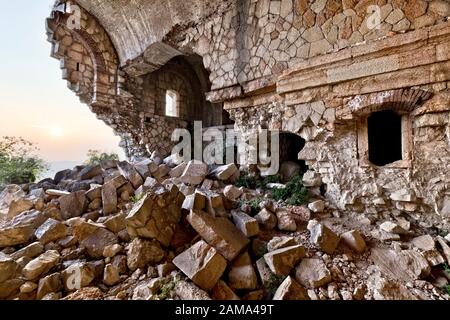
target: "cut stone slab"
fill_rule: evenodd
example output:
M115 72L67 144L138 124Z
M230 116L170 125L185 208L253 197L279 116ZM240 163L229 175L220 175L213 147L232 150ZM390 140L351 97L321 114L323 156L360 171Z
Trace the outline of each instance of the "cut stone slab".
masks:
M115 256L120 252L121 252L123 248L121 245L117 244L113 244L113 245L106 246L103 251L103 256L106 258L111 258Z
M291 212L285 209L280 209L276 211L277 220L278 224L278 229L284 231L296 231L297 229L297 225L295 220Z
M384 232L402 235L402 234L406 234L409 232L397 224L390 221L384 221L380 226L380 230L384 231Z
M188 221L191 225L207 243L214 247L219 253L229 261L234 260L247 245L249 241L242 232L238 229L226 218L216 218L203 211L191 211L187 218Z
M1 283L5 281L14 277L19 268L19 265L9 256L1 252L0 253L0 283Z
M169 176L172 178L179 178L183 173L186 168L187 164L188 163L183 162L172 169L171 170L169 173Z
M450 264L450 248L443 237L439 236L436 239L438 242L442 250L442 252L447 261L448 264Z
M195 300L193 301L201 300L199 301L206 300L211 300L207 292L199 288L194 284L193 283L181 280L176 283L174 290L175 295L181 300Z
M358 231L354 230L353 230L346 232L341 235L341 241L342 241L349 247L353 250L359 253L361 253L365 251L366 247L366 243L365 241Z
M317 258L309 258L307 259L303 259L296 269L295 274L296 279L299 283L308 288L318 288L323 286L327 284L332 281L331 273L330 272L323 261Z
M446 261L443 256L439 253L439 251L435 249L436 250L431 250L425 251L422 253L425 258L428 262L431 267L434 267L445 263Z
M308 295L306 289L302 286L289 275L281 284L278 288L274 295L273 300L310 300Z
M259 224L257 220L244 213L240 211L232 211L232 216L234 223L236 226L245 236L249 238L258 235L260 231L259 226Z
M118 201L117 194L117 190L115 184L116 183L112 180L104 184L101 191L102 201L103 212L106 216L107 215L114 213L117 211L117 205Z
M148 265L154 265L161 261L165 254L160 245L158 241L154 240L149 241L144 239L136 238L129 244L127 252L127 263L128 267L132 272L138 268L142 268Z
M36 297L37 300L40 300L45 296L50 293L55 293L61 291L63 288L61 274L59 273L54 273L52 274L47 276L39 280Z
M304 246L299 245L288 247L276 250L268 253L263 256L268 266L273 273L277 275L288 275L290 272L299 262L306 254Z
M124 213L121 213L114 215L107 218L104 222L104 224L108 230L112 231L114 233L118 233L126 228L126 221L125 223L126 214Z
M234 292L224 281L220 280L219 280L212 290L211 293L211 297L215 300L227 301L228 300L240 300L240 299Z
M182 205L182 209L184 209L190 212L190 210L201 210L205 209L206 203L206 195L201 192L197 191L192 194L187 196L186 197Z
M257 223L261 224L263 229L270 230L274 229L277 224L277 217L271 212L265 208L264 208L256 215L253 217L259 222Z
M382 273L393 279L398 279L407 282L411 282L415 280L423 279L429 275L431 270L430 266L424 256L418 252L411 250L396 251L387 249L376 248L372 248L371 253L371 259L379 268Z
M12 200L9 206L9 208L7 216L8 219L12 219L12 218L25 211L32 209L34 205L32 200L24 198L18 198L20 199Z
M183 173L180 178L181 182L191 185L198 185L202 183L208 172L208 168L206 164L194 160L190 160L192 161L189 161Z
M134 189L136 189L140 187L143 183L144 182L141 176L134 167L134 166L129 163L126 161L122 161L117 164L120 174L122 174L132 185Z
M9 297L18 292L20 288L24 283L26 281L19 279L11 279L1 283L0 284L0 299L5 299Z
M310 232L310 242L316 245L324 252L328 254L332 254L335 250L339 244L340 240L339 236L335 234L332 230L315 220L311 220L308 224L307 228Z
M312 212L317 213L323 212L325 209L325 204L323 200L318 200L308 204L308 207Z
M185 197L176 186L172 185L169 190L162 186L157 186L152 189L137 203L134 206L126 218L127 230L131 237L140 237L154 239L158 240L165 247L169 246L178 223L181 217L181 207Z
M421 235L423 236L419 236L412 239L411 242L414 246L420 249L425 251L434 250L436 246L435 245L435 241L432 236L428 235Z
M38 256L43 253L44 249L44 247L42 243L38 242L35 242L15 252L10 255L14 260L17 260L23 257L26 257L32 259Z
M271 279L273 275L264 258L265 257L262 257L256 261L256 267L263 286L266 287L270 284Z
M198 286L204 290L208 291L214 287L226 269L227 263L225 259L212 247L202 240L201 240L179 255L174 258L173 263L176 266Z
M113 286L120 282L120 277L118 269L113 265L112 264L108 264L105 266L103 278L103 283L107 285L108 286Z
M286 236L281 236L279 237L275 237L270 240L267 245L267 248L269 252L277 250L283 248L297 245L298 244L296 240L292 237Z
M20 214L0 225L0 248L18 245L28 242L33 235L35 230L47 219L41 212L34 210L31 211L27 211Z
M232 177L239 171L235 164L231 163L226 165L220 166L213 170L210 174L219 180L226 181L230 179Z
M82 215L86 211L88 204L88 200L85 194L85 191L81 190L81 191L74 192L68 195L64 195L59 198L60 207L61 211L61 217L65 220L67 220L74 217L78 217Z
M35 231L35 235L38 240L44 245L50 242L58 240L67 236L69 231L67 226L60 222L51 218L49 218Z
M77 239L79 243L82 248L86 248L87 252L91 257L95 259L102 258L105 247L118 243L118 239L116 235L110 231L103 227L103 225L85 222L81 222L73 227L73 234Z
M414 191L405 189L402 189L395 192L390 195L390 198L395 201L408 202L412 202L416 201L416 197Z
M243 192L242 188L238 188L233 185L227 185L224 189L223 194L224 192L225 197L232 201L236 201L243 193Z
M24 277L28 280L32 280L36 279L42 275L46 274L49 271L58 263L60 259L60 255L58 251L54 250L49 250L38 257L31 261L23 268L22 273Z
M102 167L99 165L89 165L80 171L79 176L79 180L88 180L100 175L102 175L103 171Z
M71 193L67 191L62 190L48 189L45 192L47 195L60 197L61 196L70 195Z
M248 252L244 252L237 257L232 263L228 275L228 283L230 287L237 290L240 289L253 290L257 288L258 282L257 277L250 258Z
M134 167L139 174L140 174L143 179L145 179L150 176L158 170L158 165L150 159L145 159L141 161L134 165Z

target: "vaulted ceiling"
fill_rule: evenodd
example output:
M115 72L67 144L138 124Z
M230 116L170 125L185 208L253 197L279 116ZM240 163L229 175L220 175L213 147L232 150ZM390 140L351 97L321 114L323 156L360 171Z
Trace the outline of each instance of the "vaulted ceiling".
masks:
M118 53L121 64L125 64L129 60L135 58L144 52L150 45L161 41L167 33L171 31L173 27L178 25L182 26L191 23L195 23L215 12L219 12L228 5L231 1L215 0L77 0L78 4L88 11L99 20L109 35Z

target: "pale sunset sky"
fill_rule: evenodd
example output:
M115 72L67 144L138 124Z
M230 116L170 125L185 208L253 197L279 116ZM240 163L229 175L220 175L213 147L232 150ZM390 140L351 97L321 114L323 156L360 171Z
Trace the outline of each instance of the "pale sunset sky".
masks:
M124 159L123 151L118 147L119 139L108 126L96 118L86 105L81 103L73 92L68 89L66 81L62 79L59 61L50 57L51 44L46 41L45 20L50 14L53 0L24 0L20 1L0 0L1 5L0 18L0 39L1 43L0 58L1 63L0 74L0 136L20 136L37 144L40 149L39 154L46 162L68 161L81 163L85 160L88 149L97 149L110 152L117 152Z

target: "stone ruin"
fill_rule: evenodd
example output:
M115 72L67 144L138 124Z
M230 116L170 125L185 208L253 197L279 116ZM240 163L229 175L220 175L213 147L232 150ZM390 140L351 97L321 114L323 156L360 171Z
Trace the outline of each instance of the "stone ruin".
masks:
M47 24L48 39L52 44L51 56L58 59L69 88L118 135L131 163L105 164L86 175L93 168L77 168L46 182L9 191L28 204L5 221L6 239L16 238L15 230L20 226L19 242L2 245L9 248L2 259L11 270L23 264L25 280L12 274L2 281L15 284L5 297L32 294L39 284L35 280L41 276L52 282L58 276L46 275L56 264L60 270L61 247L83 249L94 262L77 262L80 267L94 263L89 283L112 274L116 280L128 272L131 282L148 281L130 293L121 284L118 292L94 289L81 294L115 298L154 297L172 270L178 268L189 281L182 280L179 298L208 297L258 299L267 298L267 289L279 275L285 280L268 297L304 299L421 298L448 299L441 289L448 285L448 273L434 271L450 258L449 238L444 238L450 228L450 0L281 0L163 1L57 0ZM205 128L230 128L249 136L262 128L281 131L281 161L300 161L305 170L303 182L313 196L309 206L291 207L263 200L259 212L251 215L245 206L236 211L236 202L266 195L260 190L235 190L233 185L238 173L200 187L212 169L203 164L165 165L151 157L155 150L160 160L169 154L174 144L170 139L174 128L193 129L193 121L202 121ZM39 240L49 228L58 230L56 249ZM159 279L150 272L147 281L142 268L162 262ZM127 242L128 270L117 261L124 246ZM196 235L168 250L168 244L189 232ZM130 208L129 197L142 193L146 195ZM339 251L344 241L352 253ZM261 242L268 252L257 255ZM98 249L96 233L105 243ZM72 292L65 287L49 293ZM282 233L262 233L262 227ZM152 294L141 294L145 288L153 288ZM107 227L110 219L121 227ZM20 249L34 238L40 241ZM108 278L103 285L117 284ZM16 261L26 256L35 260ZM32 274L38 264L40 273ZM198 191L185 185L199 186ZM356 271L367 268L367 274ZM111 214L122 212L121 218ZM206 192L212 188L217 194Z
M72 8L64 1L57 1L47 24L49 40L52 44L52 56L60 60L64 78L70 87L91 110L120 136L128 156L147 156L155 150L167 155L173 146L170 137L175 128L192 128L193 121L202 120L204 127L234 126L235 130L244 132L266 128L304 139L304 146L296 158L306 161L307 175L324 187L327 200L337 209L371 213L387 210L397 210L441 220L450 217L449 174L449 73L450 1L354 0L205 1L119 3L105 0L71 1ZM80 28L71 27L75 13L80 16ZM169 98L174 102L173 110L166 110ZM380 24L372 26L376 13Z

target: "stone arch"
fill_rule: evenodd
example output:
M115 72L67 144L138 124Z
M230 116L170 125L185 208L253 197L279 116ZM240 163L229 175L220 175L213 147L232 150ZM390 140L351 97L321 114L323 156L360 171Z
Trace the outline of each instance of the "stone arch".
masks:
M61 60L61 65L63 72L70 75L67 79L69 82L69 87L79 96L81 101L88 104L91 108L104 107L115 103L116 96L118 92L118 59L114 48L106 32L94 17L81 8L81 18L80 29L73 28L68 28L67 25L71 14L65 12L65 7L58 6L54 8L50 17L47 21L47 32L49 36L49 40L53 45L52 56ZM80 65L85 65L89 66L80 71ZM78 51L72 52L75 45ZM93 68L84 73L84 69L90 69L89 67Z
M393 90L368 94L366 95L360 95L356 96L347 102L347 107L353 115L360 116L364 116L373 112L387 110L387 109L398 112L400 114L406 114L411 112L418 108L430 98L432 94L426 91L417 89L399 89L397 90Z

